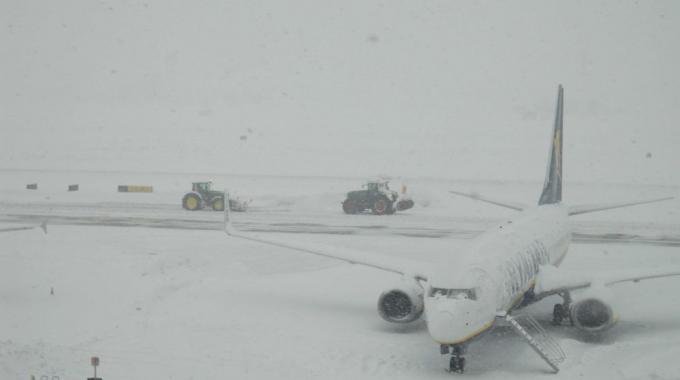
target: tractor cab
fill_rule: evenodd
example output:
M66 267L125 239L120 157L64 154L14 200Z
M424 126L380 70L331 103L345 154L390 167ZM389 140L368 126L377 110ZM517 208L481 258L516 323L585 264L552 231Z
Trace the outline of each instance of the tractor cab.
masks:
M368 182L362 186L368 190L368 191L383 192L389 192L389 186L387 181L383 181L385 182Z
M194 182L196 183L192 183L192 191L203 193L211 191L212 183L213 182Z
M376 195L381 194L385 196L389 201L394 202L399 194L389 189L389 182L385 180L381 181L370 181L364 184L363 186L368 192Z

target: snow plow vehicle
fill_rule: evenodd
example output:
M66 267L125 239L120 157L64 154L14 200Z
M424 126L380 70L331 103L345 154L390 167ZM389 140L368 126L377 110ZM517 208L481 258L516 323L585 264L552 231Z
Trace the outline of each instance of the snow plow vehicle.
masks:
M369 210L375 215L393 214L397 211L407 210L414 206L414 202L405 193L405 188L403 188L401 196L395 191L389 190L389 181L372 181L366 183L363 190L352 191L347 193L347 197L342 203L342 209L347 214L356 214Z
M225 206L224 199L224 193L221 191L212 190L212 182L194 182L192 185L192 191L185 194L182 200L182 207L187 210L193 211L202 209L209 207L215 211L223 211ZM229 199L229 206L231 211L246 211L249 202L247 202L236 199Z

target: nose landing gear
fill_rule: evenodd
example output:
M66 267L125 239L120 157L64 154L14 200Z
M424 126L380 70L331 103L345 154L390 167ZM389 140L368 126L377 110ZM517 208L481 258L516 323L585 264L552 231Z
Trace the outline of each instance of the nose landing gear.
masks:
M465 359L463 356L467 348L463 345L440 345L440 351L442 355L451 353L448 372L454 373L464 373L465 363Z
M558 293L563 300L563 304L554 304L553 315L553 319L552 323L557 326L562 324L563 320L568 319L573 326L573 321L571 321L571 317L569 312L571 305L571 297L569 292Z

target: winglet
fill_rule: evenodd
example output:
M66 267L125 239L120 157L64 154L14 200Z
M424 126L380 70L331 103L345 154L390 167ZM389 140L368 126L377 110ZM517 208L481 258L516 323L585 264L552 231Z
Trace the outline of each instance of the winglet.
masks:
M227 189L225 189L224 192L224 230L227 235L233 235L234 230L231 222L230 213L230 202L229 193Z
M559 84L554 127L552 137L552 142L550 146L549 158L543 190L538 203L539 205L560 203L562 199L562 158L563 118L563 87Z

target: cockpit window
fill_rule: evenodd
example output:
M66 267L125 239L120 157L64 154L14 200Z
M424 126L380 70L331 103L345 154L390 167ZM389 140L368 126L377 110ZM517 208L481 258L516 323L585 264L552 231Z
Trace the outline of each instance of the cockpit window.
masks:
M463 299L473 300L477 300L475 289L454 289L438 288L432 287L430 291L430 297L446 297L452 299L465 300Z

